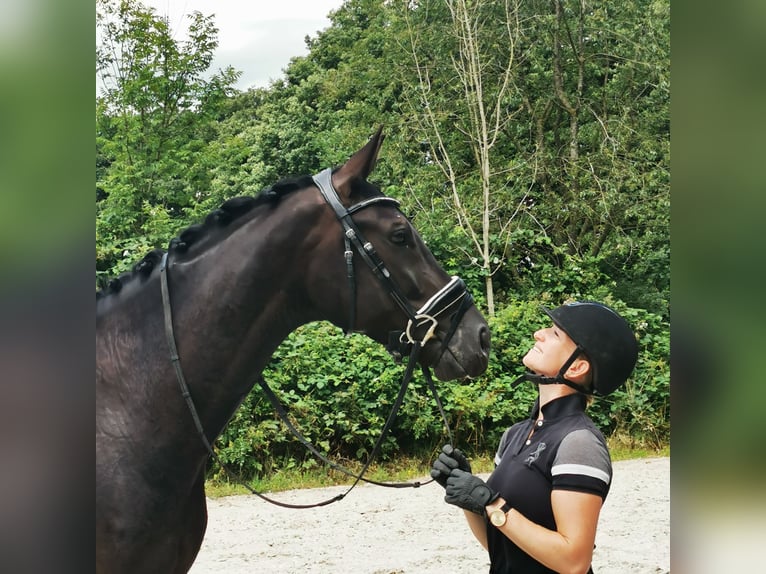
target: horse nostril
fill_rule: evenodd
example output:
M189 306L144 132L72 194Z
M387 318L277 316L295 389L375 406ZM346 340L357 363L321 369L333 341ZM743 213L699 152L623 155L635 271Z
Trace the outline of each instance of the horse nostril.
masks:
M489 329L486 325L481 327L479 334L480 344L483 351L488 355L490 350L491 344L491 337Z

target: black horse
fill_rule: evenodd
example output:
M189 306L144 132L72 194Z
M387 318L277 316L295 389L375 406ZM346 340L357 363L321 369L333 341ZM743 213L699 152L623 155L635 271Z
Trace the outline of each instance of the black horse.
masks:
M298 325L325 319L347 330L361 332L383 344L390 344L390 332L402 332L401 341L424 341L420 362L432 368L439 379L448 380L480 375L487 368L490 339L488 327L459 278L447 276L395 202L367 181L383 138L380 129L366 145L335 171L326 170L317 176L280 182L256 197L231 199L209 216L203 225L192 226L171 242L167 252L150 252L128 276L116 280L97 296L96 375L96 571L103 574L178 573L188 572L202 543L207 521L204 484L208 454L181 391L176 366L180 365L208 442L214 442L280 344Z

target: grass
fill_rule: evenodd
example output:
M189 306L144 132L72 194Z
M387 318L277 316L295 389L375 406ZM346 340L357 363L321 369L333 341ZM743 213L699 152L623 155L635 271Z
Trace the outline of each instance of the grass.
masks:
M609 447L612 460L615 461L654 457L670 457L670 445L666 444L658 447L644 443L638 442L631 437L618 434L614 434L606 440Z
M281 469L266 477L253 479L247 484L259 493L271 493L297 489L317 488L338 485L350 485L354 480L343 473L315 464L313 468L291 468ZM403 457L399 459L371 465L364 477L382 482L413 482L417 480L423 482L429 478L430 462L428 458ZM613 461L652 457L670 457L670 445L656 449L617 437L611 437L608 442ZM242 484L225 480L211 479L206 482L206 496L213 498L250 493ZM487 454L471 458L472 470L476 473L488 473L494 468L493 455ZM359 462L343 462L351 472L358 472L362 466Z
M295 489L317 488L338 485L350 485L355 479L325 466L315 465L315 468L304 469L300 468L281 469L268 476L251 480L248 485L259 493L276 492ZM383 482L410 482L427 480L430 464L426 460L404 457L396 460L371 465L365 474L365 478ZM244 486L227 481L208 480L206 484L206 495L212 498L237 494L247 494L248 490ZM362 463L344 461L338 463L344 465L349 471L357 473L362 469Z

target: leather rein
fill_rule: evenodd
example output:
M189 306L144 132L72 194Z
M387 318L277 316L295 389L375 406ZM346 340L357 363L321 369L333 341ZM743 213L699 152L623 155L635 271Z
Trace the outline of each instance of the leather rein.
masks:
M355 319L356 285L353 258L355 249L409 320L404 331L391 333L389 351L396 356L409 351L409 356L399 391L379 437L360 472L355 473L330 460L313 446L291 422L284 407L260 374L257 381L282 421L299 441L317 457L332 468L354 478L353 482L346 491L326 500L311 504L292 504L278 501L256 491L239 478L234 476L227 466L220 460L204 430L182 370L175 340L167 275L168 269L168 251L163 255L160 271L165 330L171 359L182 394L192 417L196 429L207 451L232 480L241 484L251 493L270 503L283 507L300 509L324 506L341 500L361 481L381 486L397 488L416 488L433 481L420 482L388 483L365 479L364 475L377 455L384 440L393 425L404 398L422 347L435 335L439 315L455 308L448 333L442 342L442 354L473 299L462 280L455 276L419 309L413 309L370 242L365 240L350 215L375 203L391 203L398 207L399 203L396 199L384 196L375 197L356 204L347 209L341 203L331 181L331 170L327 169L312 177L323 197L333 209L344 230L345 258L351 296L349 322L346 333L353 332ZM450 443L454 442L445 412L428 368L423 366L422 371L440 412ZM425 333L419 338L414 333L425 326Z

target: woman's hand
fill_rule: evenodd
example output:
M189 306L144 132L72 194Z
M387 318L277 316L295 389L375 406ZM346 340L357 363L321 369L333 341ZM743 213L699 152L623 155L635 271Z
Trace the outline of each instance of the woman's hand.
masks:
M438 458L434 461L430 473L433 479L443 487L446 488L447 481L453 469L457 469L471 474L471 466L464 454L458 449L453 448L451 444L446 444L443 448Z

